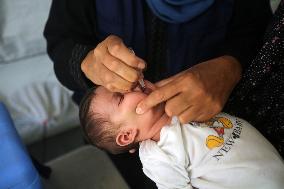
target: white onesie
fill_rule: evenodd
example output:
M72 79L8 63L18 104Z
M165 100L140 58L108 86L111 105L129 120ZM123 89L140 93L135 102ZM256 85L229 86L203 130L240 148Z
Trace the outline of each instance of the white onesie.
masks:
M222 112L208 122L200 124L193 123L181 125L176 117L173 118L171 125L163 127L160 134L160 142L155 142L149 139L140 143L139 154L143 167L144 173L155 182L159 189L189 189L193 188L204 189L284 189L284 165L282 159L274 147L254 128L247 122L239 118L231 116Z

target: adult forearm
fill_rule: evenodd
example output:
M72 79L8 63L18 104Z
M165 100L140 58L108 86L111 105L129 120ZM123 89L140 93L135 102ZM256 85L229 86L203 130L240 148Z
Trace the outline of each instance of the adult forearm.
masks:
M74 91L79 91L84 90L90 86L90 82L85 77L80 68L82 61L90 50L96 46L96 41L94 33L94 20L90 23L86 23L85 20L91 20L88 18L94 18L94 13L92 4L93 2L89 0L79 2L75 0L53 0L48 20L45 28L44 35L47 41L47 51L54 64L54 70L59 81L68 88Z
M93 47L91 46L86 45L76 44L70 40L67 40L59 44L49 51L49 55L53 61L54 63L54 70L57 77L60 82L65 86L71 90L75 91L84 90L92 86L92 84L85 76L81 70L80 67L83 60L87 54Z

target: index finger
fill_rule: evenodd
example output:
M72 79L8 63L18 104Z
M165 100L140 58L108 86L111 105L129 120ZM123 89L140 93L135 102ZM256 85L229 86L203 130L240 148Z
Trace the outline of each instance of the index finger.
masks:
M179 93L180 93L180 91L174 81L169 83L155 90L151 93L150 93L148 97L147 97L138 104L136 109L136 113L138 114L142 114L158 104L167 100L173 97Z
M146 65L144 61L140 58L135 55L129 48L125 46L123 42L120 40L116 40L116 41L108 45L108 50L111 55L114 56L122 61L128 65L132 67L140 69L144 69Z

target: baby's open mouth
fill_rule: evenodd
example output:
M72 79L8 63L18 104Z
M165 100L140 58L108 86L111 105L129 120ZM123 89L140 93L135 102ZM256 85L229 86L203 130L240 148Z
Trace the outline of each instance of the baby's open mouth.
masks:
M141 84L137 83L137 84L133 90L134 91L142 92L147 95L149 95L155 88L156 90L156 86L150 82L146 80L143 81L145 82L143 86Z
M138 85L132 90L134 91L141 92L147 95L148 95L152 92L152 88L151 90L150 88L146 86L147 87L143 88L139 85Z
M152 92L152 89L146 87L145 89L144 87L144 90L142 92L148 95Z

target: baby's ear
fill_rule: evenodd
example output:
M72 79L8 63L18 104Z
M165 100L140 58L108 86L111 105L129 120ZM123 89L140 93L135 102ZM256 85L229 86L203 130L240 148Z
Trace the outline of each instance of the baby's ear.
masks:
M134 142L136 137L138 133L137 129L136 128L132 128L131 127L127 128L122 128L119 132L116 137L116 143L120 146L125 146L130 144Z

